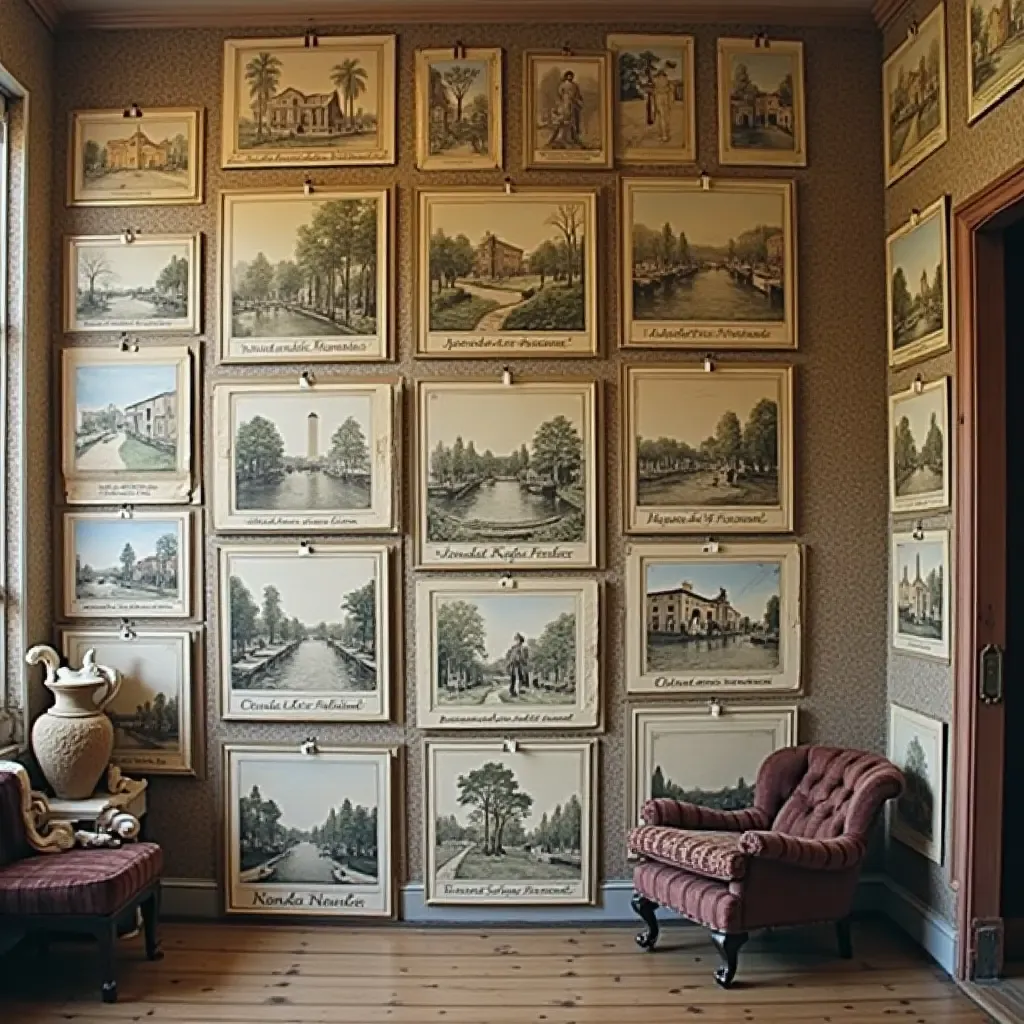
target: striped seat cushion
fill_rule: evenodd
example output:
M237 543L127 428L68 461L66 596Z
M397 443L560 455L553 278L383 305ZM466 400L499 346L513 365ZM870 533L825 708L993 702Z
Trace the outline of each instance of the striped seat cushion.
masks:
M629 849L634 854L687 870L705 877L722 881L741 880L746 873L747 855L739 847L740 834L733 832L696 831L669 827L647 825L634 829L629 836Z

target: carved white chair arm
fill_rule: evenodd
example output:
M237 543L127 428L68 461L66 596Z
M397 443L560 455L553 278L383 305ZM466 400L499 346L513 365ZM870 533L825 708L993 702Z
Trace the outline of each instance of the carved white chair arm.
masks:
M28 773L23 765L12 761L0 761L0 771L14 775L19 784L20 794L20 809L28 844L35 851L41 853L57 853L72 849L75 845L74 829L69 823L57 821L48 822L49 807L45 797L33 793Z

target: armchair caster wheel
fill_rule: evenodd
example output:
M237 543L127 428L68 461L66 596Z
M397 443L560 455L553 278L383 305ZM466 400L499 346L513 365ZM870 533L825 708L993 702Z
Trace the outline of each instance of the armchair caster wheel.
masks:
M118 1002L118 987L116 981L112 981L103 983L101 989L101 998L103 1003L112 1004Z
M646 924L646 929L636 935L635 940L639 948L648 952L654 951L659 935L660 929L656 916L657 904L639 893L635 893L631 902L631 906L634 911Z
M712 931L711 936L712 941L718 951L723 962L714 973L714 978L717 984L726 990L731 987L735 977L739 952L748 939L748 933L724 933Z

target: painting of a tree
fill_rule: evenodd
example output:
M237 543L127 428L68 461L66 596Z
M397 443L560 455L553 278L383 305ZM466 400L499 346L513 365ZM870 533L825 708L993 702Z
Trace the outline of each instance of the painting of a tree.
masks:
M898 801L898 811L902 819L914 830L929 840L933 839L933 812L934 798L929 780L930 770L924 748L917 735L911 737L906 749L904 761L902 768L906 782L906 789Z
M282 65L280 59L269 52L264 51L259 53L248 61L245 68L245 75L256 123L256 139L263 139L267 110L270 100L276 93L281 79Z

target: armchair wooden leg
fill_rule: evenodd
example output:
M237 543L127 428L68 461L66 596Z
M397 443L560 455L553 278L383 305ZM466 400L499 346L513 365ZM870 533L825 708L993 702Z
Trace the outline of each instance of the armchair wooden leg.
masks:
M157 886L142 904L141 908L143 920L146 958L151 961L162 960L163 954L160 948L157 928L158 924L160 904L160 890Z
M104 1003L116 1003L118 998L115 963L116 957L117 931L117 922L115 916L103 921L98 927L96 932L99 948L101 987L101 998Z
M715 981L723 988L731 988L737 967L738 953L748 939L748 933L724 933L716 931L711 931L710 936L723 961L714 974Z
M847 917L836 922L836 933L840 957L843 959L852 959L853 955L851 932L851 919Z
M657 904L639 892L635 892L630 905L634 911L646 924L646 929L636 935L636 944L645 951L653 951L657 942L660 929L656 916Z

